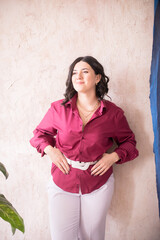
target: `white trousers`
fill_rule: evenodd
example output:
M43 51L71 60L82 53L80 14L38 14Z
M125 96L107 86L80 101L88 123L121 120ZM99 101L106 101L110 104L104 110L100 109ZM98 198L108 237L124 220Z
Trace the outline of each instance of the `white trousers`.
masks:
M81 194L71 193L64 191L60 188L51 180L48 186L49 206L50 229L51 233L51 239L54 240L104 240L105 236L105 231L106 215L110 205L114 189L114 178L113 173L106 183L100 188L88 194Z

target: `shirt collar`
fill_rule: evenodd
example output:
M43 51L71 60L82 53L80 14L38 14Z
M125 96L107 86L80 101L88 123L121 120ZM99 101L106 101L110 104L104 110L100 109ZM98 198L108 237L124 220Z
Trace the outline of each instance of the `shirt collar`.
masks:
M64 105L68 106L66 105L71 105L73 111L78 108L76 106L77 96L78 96L77 93ZM100 101L101 105L99 111L98 110L98 115L102 115L103 111L103 109L106 109L106 106L104 102L104 99L103 99L101 100Z
M99 101L102 103L101 104L99 112L102 114L104 109L106 109L106 105L104 103L104 99L103 99Z
M66 105L71 105L73 111L74 109L75 111L77 98L77 93L64 105L68 106Z

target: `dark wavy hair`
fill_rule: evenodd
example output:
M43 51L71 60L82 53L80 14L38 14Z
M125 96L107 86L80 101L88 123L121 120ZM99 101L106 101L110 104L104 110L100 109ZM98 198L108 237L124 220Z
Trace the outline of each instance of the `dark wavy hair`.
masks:
M88 63L94 71L96 75L100 74L101 75L101 79L96 86L96 95L99 99L103 99L104 97L108 92L108 86L109 78L105 75L103 66L93 57L91 56L86 56L84 57L79 57L76 59L74 61L70 66L69 69L68 77L66 83L66 90L64 94L65 98L62 103L62 105L65 105L77 92L74 88L72 82L72 76L74 68L77 63L81 61Z

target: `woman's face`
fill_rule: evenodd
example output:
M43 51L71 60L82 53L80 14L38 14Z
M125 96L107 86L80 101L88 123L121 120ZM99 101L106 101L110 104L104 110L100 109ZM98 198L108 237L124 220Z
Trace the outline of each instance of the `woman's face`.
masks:
M75 66L73 70L72 79L73 86L76 91L78 92L87 93L91 93L91 91L94 91L95 93L96 85L100 80L100 76L99 73L97 76L91 66L87 63L82 61L79 61Z

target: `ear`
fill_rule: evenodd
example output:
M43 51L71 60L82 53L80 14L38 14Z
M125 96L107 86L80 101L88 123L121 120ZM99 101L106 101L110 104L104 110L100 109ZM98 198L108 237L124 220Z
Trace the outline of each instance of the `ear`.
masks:
M101 74L97 74L96 77L96 85L100 82L101 78Z

